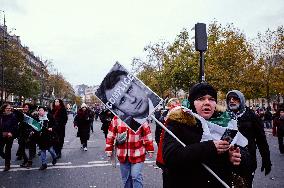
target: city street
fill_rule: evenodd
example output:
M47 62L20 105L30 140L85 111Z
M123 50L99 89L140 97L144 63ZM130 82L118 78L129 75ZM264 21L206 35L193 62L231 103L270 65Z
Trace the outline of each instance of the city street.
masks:
M62 157L55 166L52 167L50 153L47 154L50 163L48 167L45 171L39 171L38 169L41 165L38 155L34 160L33 167L29 169L19 167L22 161L15 161L16 157L17 141L15 140L12 150L12 162L11 170L7 172L2 172L4 165L4 160L0 159L0 188L17 187L29 188L40 187L40 188L51 187L61 188L62 187L81 187L112 188L118 188L122 187L121 182L119 167L108 161L104 151L105 142L103 133L100 129L101 125L100 121L94 121L94 133L91 133L91 137L88 143L88 151L83 151L80 147L80 140L76 136L76 130L73 126L73 119L72 115L69 115L69 119L67 124L65 142ZM254 187L259 188L268 187L272 188L283 187L284 183L284 155L280 155L278 149L277 139L271 135L271 131L266 131L271 153L271 159L273 164L271 173L267 176L260 172L261 161L259 161L254 183ZM155 164L155 158L147 160L143 170L145 188L158 188L162 187L162 182L161 171ZM152 133L156 129L153 125Z

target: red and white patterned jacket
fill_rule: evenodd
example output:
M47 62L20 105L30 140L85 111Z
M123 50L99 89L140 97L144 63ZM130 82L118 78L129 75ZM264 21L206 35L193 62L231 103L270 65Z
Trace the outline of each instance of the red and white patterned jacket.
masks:
M135 163L144 162L145 160L146 151L149 152L154 152L153 140L150 127L148 123L146 122L142 125L141 126L136 133L131 129L121 120L116 116L113 119L109 128L106 140L106 146L105 150L107 154L108 153L111 154L113 150L115 139L118 133L122 133L126 131L127 131L127 137L126 142L122 144L117 144L116 149L118 160L122 163L126 162L127 156L130 163Z

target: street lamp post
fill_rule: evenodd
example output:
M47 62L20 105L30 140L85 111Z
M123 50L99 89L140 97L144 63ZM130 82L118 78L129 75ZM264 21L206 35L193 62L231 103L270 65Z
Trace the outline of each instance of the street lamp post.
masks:
M5 46L6 38L5 34L6 30L5 12L2 10L0 10L2 13L3 11L4 17L4 24L2 28L0 28L4 31L2 31L3 33L2 37L3 36L2 52L0 57L1 59L1 65L0 63L1 69L1 105L3 104L4 100L4 56Z
M44 68L45 67L41 66L41 91L40 100L40 104L43 105L43 99L44 85L43 86L44 82Z
M1 105L3 104L4 98L3 100L4 96L4 66L2 61L1 66Z
M205 82L204 65L204 53L207 49L207 37L206 28L206 24L202 23L198 23L196 24L195 25L195 49L200 52L200 82Z

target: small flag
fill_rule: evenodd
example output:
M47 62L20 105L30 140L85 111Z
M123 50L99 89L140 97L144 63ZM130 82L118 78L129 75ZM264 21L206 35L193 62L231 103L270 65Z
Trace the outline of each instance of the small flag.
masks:
M55 95L54 91L55 93L54 88L53 86L52 93L52 97L56 96Z
M218 125L216 120L214 123L213 123L204 119L204 118L188 109L184 107L181 107L185 110L189 113L190 113L194 116L201 121L202 126L203 130L203 133L201 141L214 140L219 140L223 138L229 139L231 145L237 144L238 145L244 147L248 144L248 142L247 138L242 135L238 130L237 123L237 121L232 119L229 120L228 116L225 114L223 115L224 121L222 126ZM225 122L227 125L226 127L224 124Z
M37 131L41 131L42 127L40 123L31 117L26 115L25 113L24 116L24 122L31 126L31 127Z

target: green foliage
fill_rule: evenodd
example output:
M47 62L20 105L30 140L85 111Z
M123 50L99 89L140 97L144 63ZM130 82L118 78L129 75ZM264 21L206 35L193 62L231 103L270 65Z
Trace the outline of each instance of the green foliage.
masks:
M270 100L271 96L281 94L279 95L284 95L284 81L283 83L284 77L284 26L279 26L274 32L269 29L263 34L259 33L258 36L258 40L256 48L256 55L258 62L261 67L262 79L261 77L262 86L264 87L265 95L268 101Z
M259 77L259 72L254 63L254 56L253 51L251 45L245 38L244 34L240 32L237 28L234 28L232 24L225 27L223 27L216 22L214 22L209 25L208 34L208 50L206 53L206 78L208 82L212 84L222 92L225 93L233 89L239 89L244 93L246 97L255 96L259 94L255 89L255 87L258 83L258 79L249 79L253 70L255 78Z
M6 98L12 93L17 96L21 96L28 97L37 95L39 92L39 85L27 64L27 60L21 51L20 52L19 46L12 41L9 41L9 43L5 42L5 47L3 51L2 52L2 62L4 70L4 84L5 92L7 93Z
M246 39L244 34L232 24L223 26L215 21L208 26L208 49L205 55L205 69L206 81L210 83L219 90L220 96L224 96L229 90L236 89L242 91L247 99L269 96L276 94L283 95L284 89L284 60L283 62L284 52L283 47L284 45L283 26L278 27L276 31L272 31L268 30L264 35L259 34L258 41L258 45ZM173 43L160 42L155 44L151 44L145 47L145 51L147 54L147 59L143 60L136 58L133 61L133 68L137 76L148 86L163 97L171 93L175 93L180 89L187 91L190 86L199 81L199 53L195 52L194 48L194 44L190 39L188 31L184 28L177 36Z
M5 98L12 94L16 96L27 98L31 98L35 99L39 98L41 93L42 88L44 97L51 97L51 92L54 87L57 94L55 95L63 99L71 99L75 100L75 93L70 83L65 80L61 74L57 75L51 75L47 69L47 65L43 67L39 67L34 65L30 65L27 59L23 50L15 41L9 39L5 41L0 40L1 49L3 49L1 52L1 64L3 64L4 70L4 89L6 94ZM37 74L31 69L39 69ZM52 81L50 85L49 81ZM2 79L2 73L1 76Z

